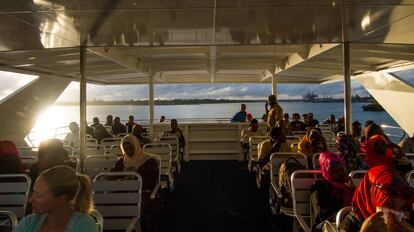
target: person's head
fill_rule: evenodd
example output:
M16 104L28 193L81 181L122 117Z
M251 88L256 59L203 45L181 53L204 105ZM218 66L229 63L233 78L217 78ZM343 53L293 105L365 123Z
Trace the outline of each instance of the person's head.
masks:
M344 184L345 183L347 179L345 163L343 161L339 156L333 153L329 152L322 152L319 157L319 161L321 169L322 174L324 178L325 179L332 183L340 183Z
M308 116L309 120L313 120L314 118L313 113L308 113Z
M105 127L102 125L100 124L96 126L95 129L95 134L101 136L99 135L106 136L109 134L109 133Z
M307 123L309 122L309 115L307 114L303 114L302 117L304 122Z
M413 201L413 193L412 189L405 179L398 175L391 167L385 166L377 166L368 170L368 171L357 188L353 198L353 205L362 215L364 220L375 213L378 207L383 207L404 213L408 217Z
M246 116L247 121L250 122L253 118L253 117L251 113L247 113Z
M139 140L134 136L132 135L127 135L123 137L121 141L121 150L123 155L129 157L135 157L140 155L141 153L141 148Z
M246 105L245 104L241 104L240 106L240 110L241 112L245 112L246 110Z
M276 96L274 95L270 95L268 98L268 104L271 106L275 105L277 102Z
M386 139L381 135L375 135L371 137L365 142L365 146L366 152L365 159L369 167L372 167L382 165L389 166L393 166L393 155L392 150L388 147L388 143Z
M266 114L263 114L262 116L262 120L263 122L267 122L267 118L268 119Z
M166 120L165 116L161 116L160 119L160 123L165 121Z
M289 114L288 113L284 113L283 115L283 119L288 121L289 119Z
M67 160L68 160L68 152L64 149L62 140L51 138L53 139L48 139L43 141L39 144L38 151L38 163L37 161L39 171L42 171L56 166L61 165Z
M41 173L34 183L33 192L28 202L32 205L33 212L37 214L51 214L55 210L65 208L72 208L74 211L88 214L93 208L93 204L91 190L91 184L89 178L86 176L81 174L77 174L73 169L67 166L60 165L46 170Z
M292 119L295 121L299 121L300 119L300 115L297 113L293 113L292 115Z
M329 117L329 121L334 122L336 121L335 115L331 114Z
M134 122L134 116L133 115L129 115L128 119L130 123L131 122Z
M95 124L99 124L99 120L98 117L94 117L93 120L94 125Z
M362 127L360 122L358 121L354 121L352 124L352 134L355 136L361 136L362 132Z
M374 123L370 125L365 129L365 134L368 141L372 136L376 135L380 135L384 136L385 134L381 127L381 126L377 125L379 124Z
M286 141L286 137L284 131L284 129L279 127L276 127L271 130L270 136L273 141L279 141L284 142Z
M343 155L350 154L356 155L359 151L360 149L359 145L351 135L343 134L341 134L336 137L336 139L337 147L338 151L342 153Z
M139 124L135 124L133 127L132 134L136 136L140 136L143 132L143 129L141 125Z
M310 145L311 144L313 145L319 143L323 138L321 131L319 128L315 128L311 129L308 133Z
M120 123L120 116L119 118L118 116L114 118L114 123Z
M171 129L172 131L176 131L178 128L178 123L176 119L172 119L171 122Z
M344 116L342 116L338 118L337 123L337 124L341 126L345 124L345 120Z
M78 133L79 131L79 127L77 123L76 122L72 122L69 124L69 128L72 133Z
M249 126L253 132L257 131L257 130L259 126L257 119L252 119L250 122Z
M12 141L4 140L5 141L0 141L0 174L6 174L19 173L22 171L21 168L21 161L19 155L19 153L15 145Z
M107 122L112 122L113 120L113 116L111 115L107 115L107 119L106 117Z
M374 123L374 121L372 120L367 120L366 122L365 120L364 126L365 128Z

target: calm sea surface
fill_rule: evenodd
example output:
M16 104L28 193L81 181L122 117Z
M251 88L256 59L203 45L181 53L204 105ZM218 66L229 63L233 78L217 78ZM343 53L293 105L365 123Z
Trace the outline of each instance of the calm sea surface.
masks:
M155 119L158 120L161 115L165 115L167 119L177 118L178 119L201 118L231 118L239 109L240 103L224 103L222 104L179 105L171 105L155 106ZM334 114L337 118L343 115L343 103L319 103L297 102L280 102L284 112L290 114L296 112L300 114L313 112L316 119L322 122L325 119L331 114ZM79 122L79 106L52 106L40 116L34 130L67 126L69 122L74 121ZM87 106L87 121L91 122L93 117L97 117L104 123L106 115L110 114L121 117L121 120L127 120L129 115L134 115L136 120L148 120L148 106ZM398 126L394 120L385 112L363 112L361 106L366 103L353 103L353 120L357 120L363 123L367 120L371 119L379 123L394 126ZM255 118L261 118L264 112L264 103L255 102L253 103L246 103L247 107L247 111L252 113Z

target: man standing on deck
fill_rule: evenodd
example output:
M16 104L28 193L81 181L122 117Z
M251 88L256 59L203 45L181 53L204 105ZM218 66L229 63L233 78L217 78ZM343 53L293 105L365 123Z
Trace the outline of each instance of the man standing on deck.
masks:
M245 104L241 104L240 109L240 111L234 115L232 119L231 118L231 122L246 122L246 106Z
M273 128L278 127L283 127L283 110L277 102L276 97L275 95L270 95L268 98L268 103L266 103L266 109L268 117L267 123L268 127L268 131L270 132ZM271 106L269 110L267 110L267 105Z

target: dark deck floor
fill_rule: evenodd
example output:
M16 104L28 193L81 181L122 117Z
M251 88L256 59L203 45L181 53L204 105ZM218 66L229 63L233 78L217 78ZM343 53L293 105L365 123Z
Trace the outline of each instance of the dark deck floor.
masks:
M166 221L168 231L192 232L263 231L269 232L274 231L287 231L282 226L282 224L292 225L289 218L272 216L268 205L267 194L268 189L259 191L256 187L254 175L247 172L245 165L236 161L192 161L183 164L181 172L177 179L175 192L171 193L169 196Z

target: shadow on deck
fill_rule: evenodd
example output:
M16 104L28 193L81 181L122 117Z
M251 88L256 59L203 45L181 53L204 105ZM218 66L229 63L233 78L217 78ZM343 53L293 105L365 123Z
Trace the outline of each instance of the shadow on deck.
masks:
M235 161L193 161L183 164L181 172L176 183L176 191L170 194L169 202L167 210L167 227L169 231L191 232L264 231L268 232L275 231L287 231L285 226L290 229L292 224L291 219L284 217L275 217L271 215L268 203L268 189L264 190L259 190L256 188L254 175L247 172L242 163Z

